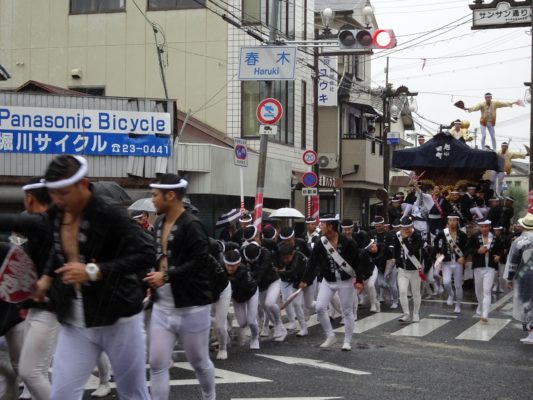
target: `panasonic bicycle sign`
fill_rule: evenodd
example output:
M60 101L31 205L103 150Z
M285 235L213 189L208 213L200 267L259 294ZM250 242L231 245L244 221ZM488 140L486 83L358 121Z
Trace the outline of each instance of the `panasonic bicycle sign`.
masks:
M170 156L171 147L170 142L171 125L170 114L145 112L104 110L90 110L51 108L14 107L0 106L0 152L55 154L115 155L120 156Z

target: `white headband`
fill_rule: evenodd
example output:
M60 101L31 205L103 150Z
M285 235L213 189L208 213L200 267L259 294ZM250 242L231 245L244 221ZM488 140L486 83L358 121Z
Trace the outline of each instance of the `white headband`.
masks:
M150 188L159 189L176 189L187 188L188 184L188 182L184 179L180 179L179 183L173 184L169 184L153 183L149 185Z
M238 258L238 260L232 262L227 260L226 257L223 257L223 260L225 264L233 266L234 265L236 265L242 262L241 257Z
M257 236L258 230L256 226L251 226L254 228L253 233L253 234L250 238L250 240L254 239ZM243 233L243 238L244 236L244 231ZM249 239L244 238L247 240Z
M364 248L365 250L369 248L371 245L375 243L375 240L373 239L371 239L368 245Z
M294 238L295 234L294 229L291 234L288 236L284 236L280 234L280 239L284 240L288 240L289 239Z
M44 181L45 186L49 189L61 189L72 185L78 182L85 177L88 171L88 165L86 159L80 156L75 155L74 158L80 163L80 167L78 171L72 176L68 178L56 181L51 182L47 181Z
M44 181L42 179L40 182L29 184L22 186L22 190L25 191L29 190L36 189L44 188L46 185Z
M249 217L243 218L239 218L239 222L242 223L247 222L245 223L249 222L252 222L252 218L250 215Z
M341 225L341 228L344 229L354 228L354 224L350 224L352 225Z
M320 218L319 221L321 222L338 222L339 220L339 216L338 214L333 217L324 218Z

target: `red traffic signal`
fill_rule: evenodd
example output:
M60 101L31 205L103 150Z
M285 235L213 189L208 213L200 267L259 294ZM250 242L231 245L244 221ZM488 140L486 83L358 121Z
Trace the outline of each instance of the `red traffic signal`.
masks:
M377 49L386 49L396 47L396 39L393 30L383 29L341 29L338 36L339 46L342 49L368 50Z

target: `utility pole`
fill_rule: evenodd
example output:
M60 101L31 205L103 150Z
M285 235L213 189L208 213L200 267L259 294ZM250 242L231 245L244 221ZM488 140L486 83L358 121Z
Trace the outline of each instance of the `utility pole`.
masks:
M262 216L265 180L268 143L268 135L261 135L260 140L259 159L256 194L254 210L254 224L257 228L259 232L261 232L262 226ZM270 21L272 21L269 36L269 44L275 44L277 35L278 25L279 2L282 0L272 0L271 16ZM266 97L269 98L273 96L273 85L272 81L266 81Z
M533 100L530 95L530 142L529 146L530 152L533 148ZM533 155L529 154L529 191L533 191ZM531 29L530 33L532 42L531 47L531 53L533 56L533 16L532 18L531 25ZM533 65L531 65L530 93L531 93L531 89L533 82ZM532 13L533 11L533 2L532 4Z
M383 158L383 185L388 197L383 202L383 217L387 222L388 218L388 206L389 174L389 149L387 141L391 121L389 100L390 96L389 77L389 57L386 58L386 71L385 91L383 95L383 117L384 121L382 134Z

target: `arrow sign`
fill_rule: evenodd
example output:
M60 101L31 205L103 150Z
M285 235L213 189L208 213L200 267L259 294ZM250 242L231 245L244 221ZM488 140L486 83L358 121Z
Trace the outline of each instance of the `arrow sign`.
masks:
M354 375L370 375L370 372L361 371L347 368L320 360L301 358L282 356L269 355L261 354L255 354L258 356L268 358L280 362L291 365L296 365L305 366L328 370L346 373Z

